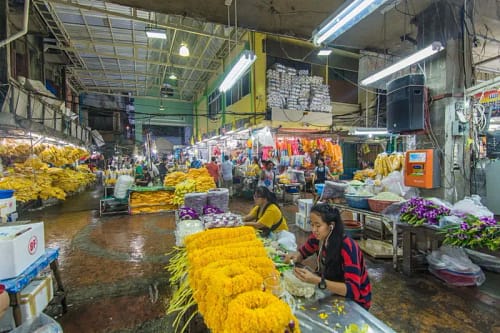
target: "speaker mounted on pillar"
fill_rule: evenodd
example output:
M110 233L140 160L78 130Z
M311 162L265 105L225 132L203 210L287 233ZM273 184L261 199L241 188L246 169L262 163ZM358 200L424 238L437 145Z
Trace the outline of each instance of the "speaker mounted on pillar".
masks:
M425 94L424 90L425 78L423 74L411 74L399 78L387 83L387 132L394 133L413 132L420 131L425 129Z

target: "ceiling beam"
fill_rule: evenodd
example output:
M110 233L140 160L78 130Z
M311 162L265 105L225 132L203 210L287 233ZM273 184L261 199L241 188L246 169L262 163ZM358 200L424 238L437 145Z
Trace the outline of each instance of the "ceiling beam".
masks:
M92 91L88 90L90 89L86 89L82 92L90 94L102 95L117 96L123 97L124 95L121 93L124 91L118 92L112 92ZM163 97L162 100L165 101L179 102L186 103L191 103L191 101L187 100L183 100L176 98L167 98ZM159 97L151 96L146 96L148 95L140 96L136 95L132 97L140 97L146 99L157 100L161 99Z
M77 52L85 61L85 57L82 53L94 55L98 57L103 57L107 58L116 59L126 60L140 62L150 64L154 64L163 66L167 63L160 61L156 61L127 56L117 54L97 52L92 49L82 49L70 47L56 47L63 51ZM216 73L219 72L215 69L197 68L190 66L180 65L176 64L175 67L183 69L193 70L212 73Z
M173 29L188 33L197 35L201 36L210 37L216 38L224 40L228 40L230 39L222 34L209 34L203 31L192 29L187 28L184 26L180 26L172 24L167 24L144 18L137 16L137 11L132 9L130 14L120 13L109 10L86 5L80 4L72 0L50 0L50 3L62 5L80 9L90 11L95 17L95 13L100 13L104 15L108 15L114 17L140 22L160 28L167 29ZM41 2L38 0L36 0L36 2ZM222 28L221 31L225 31Z
M169 53L169 51L164 49L154 48L150 47L146 44L125 43L117 42L110 43L105 41L101 41L96 39L91 40L78 38L79 37L71 37L72 45L76 47L76 44L86 45L84 46L89 47L93 45L100 45L114 47L124 47L133 48L134 50L139 49L143 49L151 51L161 53L159 54L165 53L183 58L201 59L198 57L191 55L187 57L182 56L177 53ZM211 61L221 64L223 60L219 59L211 59Z

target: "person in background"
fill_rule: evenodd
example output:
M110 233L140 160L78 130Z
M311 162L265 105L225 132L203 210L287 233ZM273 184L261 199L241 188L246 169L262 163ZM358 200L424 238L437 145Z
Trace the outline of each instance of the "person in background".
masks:
M264 162L264 169L261 171L259 179L258 186L262 186L266 187L272 192L274 191L275 179L275 174L273 168L274 168L274 164L272 161L268 160L269 161Z
M314 172L312 175L312 178L313 184L324 184L327 179L332 179L333 177L328 167L326 165L325 167L324 159L322 158L318 158Z
M261 171L261 167L259 163L258 157L254 156L253 159L252 164L249 165L247 171L247 175L251 177L252 177L252 189L256 189L259 179Z
M251 226L255 228L267 231L277 231L288 230L287 222L280 208L277 203L276 195L266 187L260 186L255 190L254 197L255 205L249 213L249 214L243 217L243 220L247 226Z
M352 299L361 306L368 310L371 304L371 286L361 249L355 241L344 234L344 227L339 210L325 203L315 205L311 209L310 216L312 231L311 235L297 253L288 254L285 258L286 263L293 261L296 265L313 254L317 254L317 270L313 272L305 268L294 267L294 274L302 281L315 284L321 289L326 289L332 293Z
M164 179L168 171L167 164L167 160L166 158L162 158L162 162L158 165L159 177L160 175L161 184L165 183L164 182Z
M216 185L218 184L219 176L220 170L219 172L219 167L216 162L216 157L214 156L211 157L211 162L207 163L205 166L205 167L208 171L210 175L213 178Z
M222 187L224 188L228 188L229 192L229 196L232 197L233 177L233 165L231 161L230 160L228 155L224 155L224 161L221 165L220 170L222 181Z
M247 171L249 176L259 176L261 171L261 168L258 159L258 157L253 157L252 164L249 165Z
M198 169L202 167L202 164L200 160L199 160L195 157L194 156L190 165L190 168L194 168Z
M143 165L139 162L137 162L135 169L135 174L136 178L138 176L143 176L144 174Z
M0 319L1 319L9 307L10 305L10 299L8 294L6 290L5 291L5 286L2 284L0 284Z
M142 176L141 174L136 174L135 181L136 185L139 186L148 186L151 181L152 183L152 179L151 174L148 170L146 166L144 166L142 170L143 170Z

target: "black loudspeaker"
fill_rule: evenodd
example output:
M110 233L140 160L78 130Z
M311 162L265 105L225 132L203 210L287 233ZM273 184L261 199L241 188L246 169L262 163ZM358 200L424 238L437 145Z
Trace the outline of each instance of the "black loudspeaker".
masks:
M391 133L397 133L424 130L425 126L424 99L424 89L425 77L421 74L411 74L391 81L387 85L387 130Z

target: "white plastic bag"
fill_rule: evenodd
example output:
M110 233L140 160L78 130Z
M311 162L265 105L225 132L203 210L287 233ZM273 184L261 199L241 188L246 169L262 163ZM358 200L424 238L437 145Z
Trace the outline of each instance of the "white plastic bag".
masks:
M403 174L399 171L394 171L388 174L385 178L384 177L381 181L382 186L384 187L386 191L394 193L407 199L419 195L418 190L415 188L408 187L404 185L404 181Z
M471 197L466 197L462 200L455 203L451 209L451 213L454 215L466 214L470 214L479 217L493 217L494 215L489 209L482 205L480 196L476 195L472 195Z
M436 276L444 281L448 284L456 286L479 286L485 282L485 276L481 268L471 261L463 248L447 246L448 245L444 245L437 250L436 250L426 257L427 261L429 264L429 271Z
M126 175L122 175L118 177L114 190L114 192L113 196L118 199L124 199L127 195L127 191L131 188L134 183L134 178L130 176Z
M294 234L288 231L284 230L277 233L277 241L279 245L283 247L286 251L296 252L297 250L296 238Z

